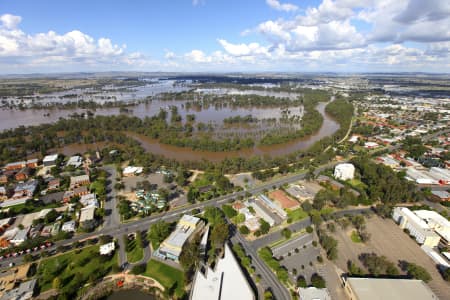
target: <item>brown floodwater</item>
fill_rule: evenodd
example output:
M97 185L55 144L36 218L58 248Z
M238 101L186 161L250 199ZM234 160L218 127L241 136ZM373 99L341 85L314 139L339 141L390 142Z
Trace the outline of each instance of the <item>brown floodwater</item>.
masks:
M323 115L324 119L323 125L318 132L308 137L282 144L267 146L256 146L252 148L245 149L238 151L217 152L207 151L201 151L159 143L158 140L152 139L146 136L137 133L127 132L128 136L132 137L141 143L142 147L149 152L156 154L163 155L166 157L183 161L192 161L205 160L217 162L226 158L237 157L266 156L274 157L286 155L296 151L306 149L316 142L325 137L334 134L340 127L338 123L325 113L325 109L326 103L321 103L317 106L317 110Z
M217 125L221 125L224 118L249 115L259 119L274 118L280 118L282 115L282 108L239 108L225 107L217 108L213 106L199 110L189 110L184 107L185 101L166 101L154 100L150 103L142 103L135 106L126 107L132 112L126 114L142 118L154 116L159 113L160 109L170 110L170 106L174 106L178 107L178 112L185 121L187 114L195 114L196 122L213 123ZM48 123L53 123L57 121L61 118L67 118L72 114L76 113L80 114L89 111L86 109L32 109L18 110L0 109L0 130L15 128L21 126L30 126ZM120 114L120 108L99 108L91 111L96 115L100 115L107 116ZM293 115L302 115L303 111L302 107L290 107L289 109Z

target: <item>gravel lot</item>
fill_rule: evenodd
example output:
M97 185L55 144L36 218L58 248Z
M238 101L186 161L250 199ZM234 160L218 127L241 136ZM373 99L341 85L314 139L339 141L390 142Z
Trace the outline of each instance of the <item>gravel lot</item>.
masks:
M358 258L359 254L373 252L379 255L383 255L396 264L401 260L415 263L427 269L433 279L428 284L435 294L441 299L450 299L450 283L444 281L437 269L432 259L421 249L419 245L406 234L390 219L383 219L377 216L373 216L370 218L366 218L366 224L368 232L372 235L367 244L355 243L351 241L349 234L353 229L350 225L346 230L342 230L340 226L336 226L337 230L333 235L338 241L338 258L334 263L342 270L347 270L347 261L351 260L363 267Z

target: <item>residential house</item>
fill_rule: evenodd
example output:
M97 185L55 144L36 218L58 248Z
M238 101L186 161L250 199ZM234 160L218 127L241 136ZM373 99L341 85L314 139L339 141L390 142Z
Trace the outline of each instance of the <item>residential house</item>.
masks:
M8 163L4 168L9 171L19 170L26 167L26 161L20 161L16 162Z
M50 190L55 190L60 188L60 184L61 180L58 178L55 178L51 179L48 183L47 189Z
M27 160L26 163L26 167L33 169L37 168L38 166L38 159L29 159L31 160Z
M18 181L23 181L29 178L31 171L32 170L28 167L23 167L19 172L15 174L15 179Z
M44 195L45 196L40 197L40 200L46 205L53 203L57 203L62 202L64 198L65 192L55 192L57 193L52 193Z
M74 176L70 178L70 189L74 189L81 186L88 185L90 184L90 180L88 175L81 175L77 176Z

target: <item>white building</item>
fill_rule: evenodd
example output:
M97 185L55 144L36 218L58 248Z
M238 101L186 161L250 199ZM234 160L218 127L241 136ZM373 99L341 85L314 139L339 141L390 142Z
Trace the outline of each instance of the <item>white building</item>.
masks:
M75 156L70 157L66 165L67 166L72 166L76 168L80 167L82 164L82 157L77 155Z
M341 180L350 180L354 178L355 168L353 164L349 163L343 163L335 166L334 175L335 178Z
M91 207L86 207L81 209L80 211L80 215L79 222L82 223L86 221L90 221L94 219L95 211L96 208L93 206L89 206Z
M65 232L75 232L75 221L72 220L72 221L65 222L62 227L61 230Z
M56 166L56 162L58 158L58 154L54 154L52 155L48 155L43 158L43 165L47 167L49 167Z
M313 287L308 287L306 288L299 288L298 293L299 291L299 296L300 300L331 300L331 296L326 288L321 289Z
M426 210L418 210L413 212L420 218L426 222L429 228L433 229L441 238L441 242L442 246L447 247L450 243L450 222L444 217L438 213L434 211Z
M96 196L94 193L88 193L90 194L82 195L80 198L79 202L85 207L94 207L98 208L99 206Z
M425 221L420 218L410 210L404 207L395 207L393 213L393 220L399 224L400 228L408 230L410 235L414 236L417 242L422 245L426 245L433 248L437 246L440 242L440 238L428 225Z
M430 176L436 179L439 183L444 184L449 184L450 182L450 170L445 169L436 167L432 167L429 172Z
M10 243L15 244L13 245L17 246L23 243L27 238L28 230L26 229L22 229L21 231L20 229L10 241Z
M193 281L193 285L190 297L191 300L251 300L255 299L254 293L232 252L227 243L225 246L224 256L220 259L218 261L214 269L207 267L198 269Z
M110 255L115 249L115 243L113 242L111 242L100 246L99 251L100 251L100 255Z
M204 227L204 222L198 218L193 216L187 215L183 215L181 219L178 222L175 230L170 234L168 238L162 242L159 248L154 253L155 256L165 259L170 259L177 262L182 251L183 246L195 233L200 231Z
M123 171L123 176L127 177L128 176L132 176L141 174L143 171L143 167L127 166Z
M429 175L426 171L421 171L414 169L416 168L408 167L406 173L406 179L416 182L418 184L430 184L435 185L439 184L438 180L437 180Z

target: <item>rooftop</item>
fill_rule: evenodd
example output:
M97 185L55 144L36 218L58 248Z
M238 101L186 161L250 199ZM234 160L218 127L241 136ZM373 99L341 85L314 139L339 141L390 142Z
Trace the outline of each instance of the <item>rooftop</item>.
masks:
M207 268L204 273L198 270L194 279L191 297L192 300L201 300L205 299L212 300L246 300L255 299L255 296L231 250L226 243L224 257L218 260L215 269Z
M347 284L351 286L351 288L356 296L354 299L374 300L396 300L400 299L417 300L437 300L438 298L424 282L420 280L400 279L361 278L347 278Z

